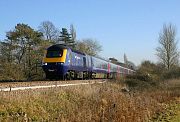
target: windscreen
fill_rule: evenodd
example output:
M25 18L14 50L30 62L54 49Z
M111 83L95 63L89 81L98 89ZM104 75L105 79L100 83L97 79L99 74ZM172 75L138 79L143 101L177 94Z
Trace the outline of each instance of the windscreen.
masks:
M63 53L63 51L61 50L47 50L47 52L46 57L49 58L53 58L62 57Z

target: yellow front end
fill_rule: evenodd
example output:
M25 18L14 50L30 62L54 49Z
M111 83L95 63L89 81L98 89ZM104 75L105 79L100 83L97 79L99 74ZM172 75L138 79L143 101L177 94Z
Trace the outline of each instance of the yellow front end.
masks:
M66 59L67 51L67 49L63 49L63 55L61 57L53 58L47 58L46 55L47 54L47 50L46 49L45 55L43 59L43 63L49 63L58 62L65 63Z

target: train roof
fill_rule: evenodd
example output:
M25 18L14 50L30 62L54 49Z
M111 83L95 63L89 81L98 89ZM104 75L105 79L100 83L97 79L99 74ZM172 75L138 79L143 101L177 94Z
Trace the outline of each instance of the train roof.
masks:
M91 57L95 58L109 62L110 61L106 59L98 56L93 56Z
M73 53L74 52L82 55L86 55L86 54L76 50L71 49Z
M71 48L64 44L56 44L54 45L53 45L47 48L47 50L54 50L58 49L56 50L61 49L71 49L72 51L73 52L84 55L87 55L85 53L75 50Z
M53 45L47 48L47 50L53 50L58 49L56 50L61 49L65 49L70 48L65 45L61 44L56 44L54 45Z

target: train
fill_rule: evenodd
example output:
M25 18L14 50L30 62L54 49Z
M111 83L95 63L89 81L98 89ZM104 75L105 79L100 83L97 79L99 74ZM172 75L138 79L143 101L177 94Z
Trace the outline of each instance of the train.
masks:
M61 79L65 80L82 79L86 79L105 78L109 79L112 78L120 78L124 77L129 74L133 74L135 71L129 68L125 67L112 63L108 60L107 60L93 56L86 54L77 50L73 50L73 49L65 45L61 44L56 44L49 47L45 50L45 52L42 63L42 67L47 79Z

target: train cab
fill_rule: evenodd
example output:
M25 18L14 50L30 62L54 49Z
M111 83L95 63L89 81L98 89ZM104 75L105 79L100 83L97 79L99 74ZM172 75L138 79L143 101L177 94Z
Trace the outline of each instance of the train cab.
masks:
M50 46L50 47L46 49L43 60L42 65L43 70L45 71L46 77L47 79L58 78L63 77L64 73L65 75L68 69L67 64L67 53L69 49L69 48L65 47L67 46L59 45L58 44L56 45Z

